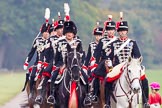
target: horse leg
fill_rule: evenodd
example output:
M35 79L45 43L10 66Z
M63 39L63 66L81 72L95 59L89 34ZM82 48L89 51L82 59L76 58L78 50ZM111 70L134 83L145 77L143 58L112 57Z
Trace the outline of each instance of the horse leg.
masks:
M104 92L105 94L104 87L104 82L100 81L100 104L101 102L100 107L102 108L103 108L103 107L105 103L105 96Z
M30 82L28 81L26 88L27 95L28 99L28 102L29 108L34 108L34 106L32 105L34 105L32 100L33 99L29 98L30 90Z

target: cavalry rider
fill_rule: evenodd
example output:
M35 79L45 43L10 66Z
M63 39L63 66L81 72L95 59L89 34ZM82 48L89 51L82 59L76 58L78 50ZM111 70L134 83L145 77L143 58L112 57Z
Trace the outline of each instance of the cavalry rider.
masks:
M64 20L59 19L61 20L54 22L54 20L52 25L51 23L51 27L49 31L51 36L50 37L46 42L46 47L44 49L43 53L41 53L41 59L39 63L41 64L37 66L41 66L42 64L42 60L43 62L43 68L42 72L43 70L42 76L43 74L43 79L40 84L38 88L38 89L40 93L36 98L36 100L35 101L40 104L42 104L42 102L46 92L46 87L47 83L51 76L51 72L55 71L56 67L60 66L59 65L58 60L56 56L57 52L57 42L58 38L62 36L62 33Z
M95 68L95 66L97 67L94 71L92 75L93 77L94 75L94 91L92 99L92 102L96 103L98 101L99 87L99 80L100 80L104 81L103 80L105 77L107 73L106 65L105 67L107 61L110 61L111 64L110 58L109 57L111 53L110 54L111 50L110 47L112 42L114 42L117 38L118 37L114 36L116 29L116 25L114 21L112 21L112 15L108 15L109 20L105 22L104 28L107 33L107 37L105 37L101 38L96 48L94 55L95 56L97 65L94 65ZM98 64L98 68L97 66Z
M103 32L103 28L99 26L99 22L97 22L97 26L95 27L93 31L93 35L95 36L95 41L90 43L88 48L88 52L87 53L84 65L82 66L83 70L88 72L88 75L90 75L93 70L93 68L91 68L94 64L95 63L94 52L99 41L103 36L102 37ZM88 89L88 95L86 97L84 103L86 105L90 105L91 104L91 100L90 96L91 98L91 93L89 93L90 92ZM89 89L91 88L87 88Z
M141 54L137 44L136 41L133 40L128 38L128 25L127 21L122 21L123 15L121 12L120 15L121 21L117 23L117 31L119 35L119 38L115 41L113 42L111 46L112 52L111 57L110 57L113 63L113 66L115 66L128 61L129 57L138 58L142 57L141 56ZM109 77L106 79L105 90L106 99L105 102L105 108L110 108L110 96L113 90L113 83L115 79L112 78L112 81ZM146 105L149 105L147 104L148 100L148 92L149 94L148 87L148 81L145 76L143 76L141 77L142 83L142 87L143 91L142 95L143 99L143 103ZM106 76L109 76L109 72L108 75Z
M33 86L35 82L36 72L38 71L37 68L38 61L40 57L40 55L44 48L45 42L45 41L49 36L48 29L49 31L50 25L47 21L47 23L44 23L42 26L41 31L40 29L42 36L40 37L36 37L33 43L31 50L28 55L24 64L24 70L26 70L28 65L35 53L35 52L37 53L35 62L34 63L34 67L33 65L32 70L30 76L30 93L29 98L33 97L31 95L33 94L31 94L33 90Z

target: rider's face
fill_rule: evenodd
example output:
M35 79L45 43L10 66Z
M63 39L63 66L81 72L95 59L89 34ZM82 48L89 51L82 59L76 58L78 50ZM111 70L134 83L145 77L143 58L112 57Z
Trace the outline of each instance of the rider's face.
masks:
M124 30L123 31L119 31L118 33L120 37L124 37L127 36L128 31Z
M69 32L65 34L67 40L72 40L74 38L74 34L70 32Z
M95 37L97 42L103 37L100 35L96 35Z
M48 39L49 37L49 32L43 32L43 37L44 39Z
M60 28L56 30L58 36L62 36L63 30L63 28Z
M107 30L108 37L109 36L111 36L109 37L114 36L115 32L115 30L113 29L111 30Z

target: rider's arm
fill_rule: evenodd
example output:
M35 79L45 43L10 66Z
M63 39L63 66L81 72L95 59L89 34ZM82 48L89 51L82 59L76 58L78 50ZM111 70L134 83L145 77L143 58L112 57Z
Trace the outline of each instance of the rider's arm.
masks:
M86 56L85 63L84 65L87 66L89 65L89 63L91 56L91 48L89 43L88 51Z
M133 58L140 58L141 56L141 54L138 46L136 42L137 41L133 41L133 47L131 55Z
M98 64L100 59L102 50L103 42L101 40L103 39L100 39L100 40L97 46L96 47L96 48L94 52L94 56L96 59L96 63Z

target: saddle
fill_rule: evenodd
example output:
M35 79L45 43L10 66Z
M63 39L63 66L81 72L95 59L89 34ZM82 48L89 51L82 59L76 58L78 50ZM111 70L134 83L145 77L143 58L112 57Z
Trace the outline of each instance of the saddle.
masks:
M108 73L106 77L106 81L110 82L114 81L118 79L122 73L125 66L126 62L122 62L124 63L121 63L117 65L113 68L111 72Z

